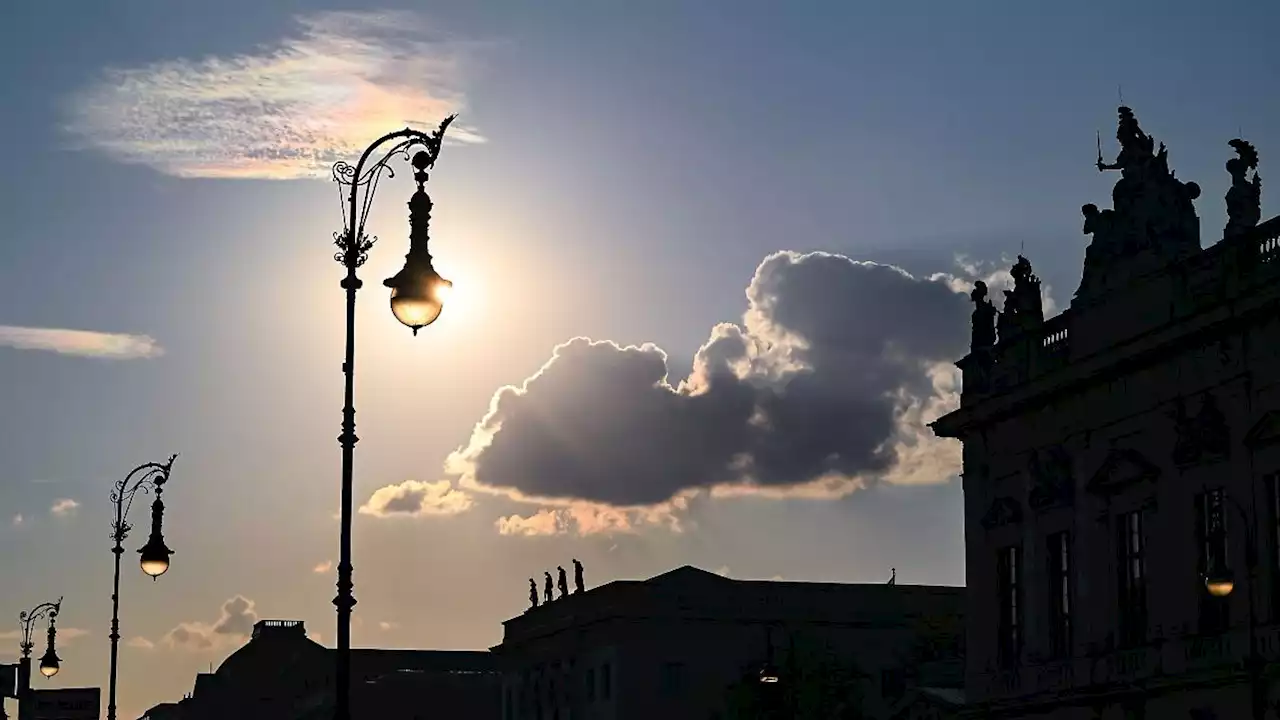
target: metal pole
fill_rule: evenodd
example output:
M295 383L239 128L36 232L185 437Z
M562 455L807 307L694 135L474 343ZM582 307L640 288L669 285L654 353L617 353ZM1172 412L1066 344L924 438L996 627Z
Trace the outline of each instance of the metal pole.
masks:
M354 378L355 328L355 313L356 293L362 283L357 277L355 263L347 263L348 272L341 285L346 291L346 334L344 372L344 399L342 432L339 438L342 450L341 526L337 589L338 593L334 600L338 617L337 631L336 690L335 720L350 720L350 622L352 610L356 603L353 591L351 548L353 478L353 462L354 448L358 438L355 434L355 415L353 395ZM355 202L353 185L353 207Z
M114 556L114 573L113 577L111 629L109 637L110 641L110 657L107 720L116 720L117 700L118 649L119 633L119 594L121 567L121 557L123 553L122 543L127 533L127 529L124 524L124 514L123 495L119 495L116 505L117 510L115 540L112 552Z

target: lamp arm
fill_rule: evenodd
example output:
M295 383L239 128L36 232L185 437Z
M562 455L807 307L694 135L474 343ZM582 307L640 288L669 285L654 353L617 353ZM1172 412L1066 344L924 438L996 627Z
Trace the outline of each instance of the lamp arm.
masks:
M396 156L409 160L409 149L416 146L424 147L428 157L427 169L432 167L440 151L445 131L457 115L450 115L444 119L439 127L431 134L408 128L389 133L374 141L363 153L354 166L344 161L336 162L332 169L333 179L338 183L344 215L344 230L334 235L334 241L339 250L335 255L335 260L353 270L363 264L377 238L366 238L364 228L378 183L384 172L391 178L396 174L388 162ZM378 149L387 142L402 139L389 149L381 158L366 169L365 165ZM365 191L361 199L361 188Z
M116 508L116 517L112 524L112 539L118 544L123 543L131 529L126 520L136 494L140 491L144 494L149 494L153 487L159 494L170 477L172 466L178 456L175 452L165 463L145 463L135 468L114 485L110 498Z
M35 622L48 616L51 621L58 616L63 598L61 597L55 602L46 602L38 605L30 610L19 613L19 622L21 630L20 648L24 657L29 656L30 652L34 647L32 640L33 628Z

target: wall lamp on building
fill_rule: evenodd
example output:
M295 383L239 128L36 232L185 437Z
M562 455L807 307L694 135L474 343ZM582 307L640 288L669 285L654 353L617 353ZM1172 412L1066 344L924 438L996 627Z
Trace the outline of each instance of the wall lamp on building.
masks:
M1259 653L1255 600L1255 579L1258 562L1258 548L1256 526L1247 511L1223 490L1219 489L1207 494L1210 501L1209 533L1215 540L1215 551L1209 561L1209 566L1204 576L1206 591L1212 596L1222 598L1229 596L1235 589L1235 576L1225 559L1226 535L1222 512L1223 506L1230 506L1238 513L1244 526L1246 543L1245 553L1249 648L1247 662L1251 693L1251 717L1255 720L1263 720L1266 707L1266 688L1262 682L1261 672L1263 663Z
M767 629L766 642L766 658L758 673L758 681L763 684L775 684L780 682L780 676L777 668L774 662L774 648L772 640L772 631Z
M154 580L168 571L173 551L168 548L163 537L164 504L161 496L170 477L172 466L176 458L176 453L163 463L145 463L135 468L114 485L111 498L115 508L115 518L112 524L114 567L111 631L109 637L111 642L107 719L116 720L119 628L119 598L121 567L121 558L124 552L123 543L132 528L126 520L137 492L148 494L154 489L155 495L151 509L151 531L147 543L139 550L141 570Z
M340 285L346 292L345 349L345 399L339 440L342 450L339 564L335 605L338 618L336 636L335 720L350 720L350 617L356 602L353 592L351 546L353 472L353 455L356 442L354 401L355 295L363 283L356 275L377 239L365 235L365 224L378 183L383 175L394 176L390 163L393 158L409 159L417 188L409 200L410 245L403 269L382 283L390 289L390 309L398 321L416 332L437 320L452 284L434 269L429 249L429 221L433 205L424 188L439 153L445 131L456 116L448 116L432 134L408 128L393 132L371 143L354 166L342 161L335 164L332 173L341 194L345 228L333 237L339 250L334 257L347 271ZM366 164L385 143L394 143L375 163ZM409 150L419 148L411 157Z

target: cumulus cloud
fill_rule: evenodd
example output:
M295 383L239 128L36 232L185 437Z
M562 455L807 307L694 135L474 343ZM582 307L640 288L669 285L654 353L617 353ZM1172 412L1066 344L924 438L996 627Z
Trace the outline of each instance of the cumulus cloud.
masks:
M322 574L330 572L333 567L333 562L328 560L327 560L317 564L313 568L313 572L317 574Z
M557 347L547 363L519 386L500 389L466 444L450 456L446 468L465 489L501 494L542 508L530 515L514 514L497 520L499 533L525 535L627 531L655 522L679 529L679 515L697 495L836 498L877 482L920 484L947 482L959 469L959 443L934 437L925 423L958 405L955 361L967 351L970 305L954 275L916 277L898 268L827 253L778 252L763 259L747 290L747 308L740 323L716 325L685 378L673 382L666 354L652 343L633 347L578 337Z
M238 595L223 603L219 617L213 624L199 621L181 623L164 635L163 642L170 648L193 650L209 650L220 646L225 642L238 643L251 634L253 626L258 620L253 601Z
M430 482L408 480L401 483L380 488L374 492L366 503L358 509L360 513L382 518L400 516L454 515L472 508L473 498L467 493L453 487L449 480Z
M49 351L69 355L109 359L144 359L157 357L163 354L163 350L155 339L145 335L140 335L67 329L12 326L0 326L0 345L16 349Z
M75 514L80 505L76 500L68 498L62 498L56 500L51 507L50 512L54 515L60 517L67 517Z
M155 648L155 644L151 641L144 637L136 636L127 641L127 645L133 648L145 650L151 650Z
M390 129L411 125L427 131L465 105L459 73L464 44L441 36L413 12L321 12L297 18L298 32L256 52L196 60L175 59L138 67L113 68L71 98L69 131L121 161L141 164L181 177L289 178L327 176L334 161L356 158L368 143ZM448 134L452 141L482 142L474 128L454 123Z

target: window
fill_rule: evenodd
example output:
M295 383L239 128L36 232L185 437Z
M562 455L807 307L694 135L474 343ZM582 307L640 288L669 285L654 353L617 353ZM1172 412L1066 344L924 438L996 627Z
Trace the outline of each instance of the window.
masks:
M1266 542L1271 552L1271 573L1273 580L1271 584L1273 611L1273 617L1280 616L1280 473L1272 473L1264 477L1268 511L1265 518L1268 523L1266 535Z
M1065 657L1071 655L1072 611L1072 584L1071 580L1073 569L1071 550L1071 534L1065 531L1050 535L1047 540L1047 548L1049 592L1049 611L1051 636L1050 641L1051 650L1055 657Z
M1022 645L1021 590L1021 555L1019 546L1008 546L999 551L997 567L997 583L999 595L999 661L1006 666L1015 665Z
M1120 640L1124 645L1140 644L1145 641L1147 628L1145 550L1144 521L1143 512L1139 510L1117 516L1117 543L1120 574L1119 581L1119 600Z
M1196 496L1196 523L1198 556L1197 560L1199 608L1199 632L1207 634L1224 632L1229 625L1229 598L1213 596L1204 590L1203 582L1206 574L1217 565L1227 567L1226 515L1223 509L1223 489L1212 489Z
M684 665L680 663L671 662L663 664L662 687L663 694L669 697L678 697L683 693L684 681Z
M601 699L607 701L611 699L612 680L611 665L607 662L601 666Z

